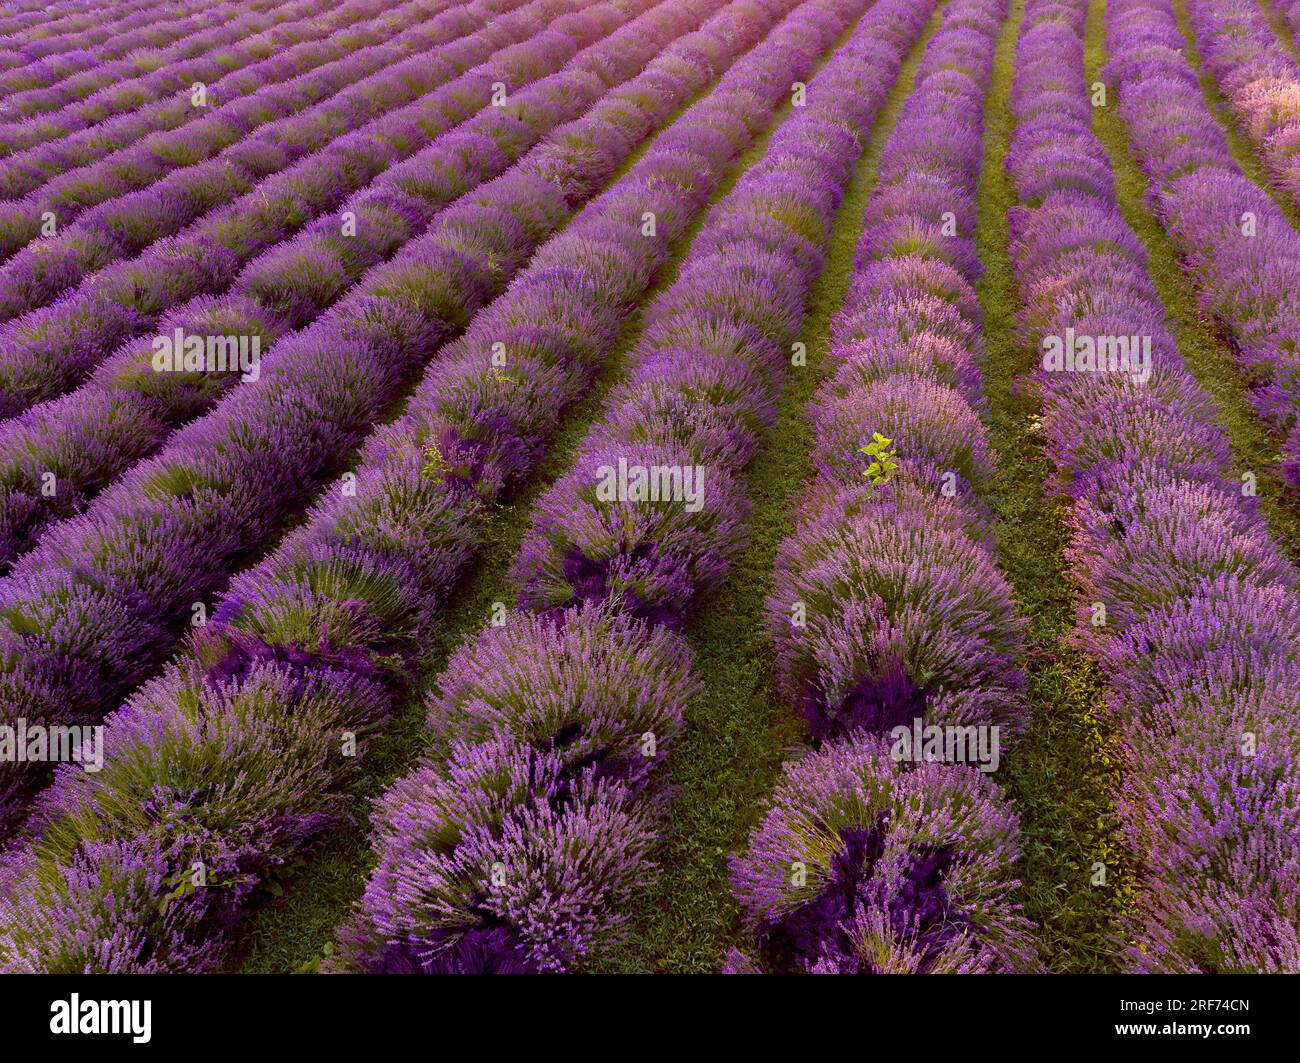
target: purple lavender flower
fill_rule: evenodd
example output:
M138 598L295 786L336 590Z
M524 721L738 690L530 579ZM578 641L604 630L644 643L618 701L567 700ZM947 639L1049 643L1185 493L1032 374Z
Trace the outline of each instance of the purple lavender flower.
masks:
M773 592L768 601L768 627L777 649L777 671L783 693L794 702L818 735L853 726L881 732L925 714L927 702L941 693L972 693L988 719L1018 729L1022 712L1016 694L1024 682L1014 662L1023 650L1023 622L1017 617L1009 588L986 550L969 537L960 512L943 513L951 505L931 493L929 504L914 504L908 493L887 487L862 487L804 524L780 549Z
M866 973L913 973L1030 970L1036 965L1031 926L1010 898L1018 884L1007 872L1018 857L1017 823L995 786L975 770L963 766L929 763L906 769L890 756L890 742L858 733L844 737L788 764L762 825L753 831L746 854L731 861L731 881L747 928L754 936L763 966L779 972Z

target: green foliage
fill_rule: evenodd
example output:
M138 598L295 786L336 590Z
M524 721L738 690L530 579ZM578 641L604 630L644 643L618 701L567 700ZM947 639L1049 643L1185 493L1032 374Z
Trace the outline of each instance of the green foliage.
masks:
M301 974L315 974L320 973L322 966L325 961L333 958L335 949L333 942L327 942L323 947L320 954L302 963L294 969L294 973Z
M873 487L886 483L897 469L896 452L890 449L894 441L875 431L870 442L860 448L860 452L873 459L862 474L871 482Z
M424 450L425 460L421 469L421 477L427 480L441 484L450 467L436 442Z

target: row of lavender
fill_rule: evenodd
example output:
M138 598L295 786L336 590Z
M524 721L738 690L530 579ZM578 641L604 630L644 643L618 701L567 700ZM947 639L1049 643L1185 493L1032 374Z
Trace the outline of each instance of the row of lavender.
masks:
M138 54L148 62L148 50L168 49L189 35L220 23L220 14L195 2L175 4L168 15L160 15L154 5L138 3L123 7L109 17L89 15L65 22L47 22L0 38L0 69L15 76L18 91L55 83L64 75L72 76L105 61L116 61ZM278 0L245 0L237 4L223 5L231 18L242 12L253 13L267 21L266 13L277 6ZM76 24L88 20L94 28Z
M0 19L0 34L11 37L35 26L39 33L50 33L48 27L65 19L85 15L88 9L92 7L91 0L50 0L46 2L39 0L17 0L6 5L5 13ZM125 5L115 5L114 10L119 12Z
M156 98L159 90L190 88L191 82L222 76L241 65L242 49L234 46L246 41L260 45L262 59L272 55L276 46L283 48L302 40L302 32L311 32L310 19L329 14L329 7L320 0L296 0L261 14L237 0L209 10L209 26L189 32L174 43L162 48L134 48L123 58L105 59L91 55L90 61L79 57L92 53L78 53L80 70L61 76L48 76L48 72L18 69L0 77L7 90L0 93L0 117L5 123L28 120L30 125L40 125L50 113L75 104L137 106Z
M1293 101L1300 88L1300 64L1273 32L1257 0L1187 0L1189 23L1203 68L1219 88L1278 189L1294 206L1300 206L1300 114L1296 113Z
M100 37L99 41L92 40L92 30L101 27L115 33L130 32L148 23L149 6L141 0L127 0L117 4L107 13L73 7L62 11L57 4L47 12L46 17L24 27L15 27L0 37L0 46L11 48L30 44L39 46L66 42L66 38L75 38L78 43L105 46L109 44ZM182 1L172 13L174 17L187 18L192 14L192 9ZM257 0L249 6L266 8L272 5L264 0Z
M274 29L302 16L324 13L328 7L317 0L292 5L279 5L266 15L238 2L221 4L206 10L205 26L190 25L176 42L161 48L133 48L126 57L108 60L92 52L79 51L9 71L0 76L0 119L5 122L27 118L64 107L107 89L109 99L141 98L140 91L154 86L161 67L192 68L197 72L208 68L183 63L254 34L264 34L267 41L294 39L279 36ZM186 83L176 80L175 89Z
M323 15L303 4L302 19L263 33L242 36L238 43L201 55L189 62L170 63L147 75L118 82L78 104L66 106L42 120L0 122L0 193L7 200L28 196L51 178L105 158L148 135L176 128L188 122L209 122L219 111L237 125L254 120L256 112L247 108L221 108L264 87L291 79L348 54L331 48L330 34L339 34L354 50L385 40L412 23L403 23L382 34L393 16L380 17L396 4L354 1ZM192 150L178 154L175 143L160 138L153 141L157 148L186 160L192 156ZM358 25L367 21L377 21L375 26Z
M65 18L42 22L26 29L18 29L0 38L0 52L5 69L16 69L41 60L88 51L96 58L117 58L136 48L168 44L210 19L211 11L195 0L178 5L171 18L160 19L153 5L142 0L115 9L107 20L93 12L72 14ZM274 6L274 0L257 0L245 6L263 10ZM177 22L184 24L177 35ZM52 66L59 70L57 60Z
M89 0L49 0L44 5L34 0L12 0L0 15L0 33L5 35L20 34L35 26L38 34L49 32L46 27L53 23L85 15L92 5ZM113 4L113 11L130 10L130 0L125 0L120 4Z
M428 705L431 751L420 768L395 784L375 816L377 866L354 918L340 931L341 966L362 971L580 970L617 936L627 899L650 880L654 840L664 826L663 757L683 728L682 705L696 687L687 650L673 633L703 593L721 582L743 540L746 511L743 471L772 420L809 289L818 275L843 187L907 54L926 24L933 0L880 0L807 87L804 105L773 137L768 151L709 216L674 286L651 306L628 373L579 449L574 465L539 501L512 573L521 607L457 651ZM607 480L657 468L680 472L681 490L649 493ZM489 442L487 472L521 448L500 435Z
M732 885L758 958L732 952L730 969L856 973L1030 969L1035 963L1031 927L1012 900L1018 831L1016 816L984 768L942 744L929 756L902 757L894 733L959 728L985 733L984 753L999 756L998 743L1023 728L1022 628L1009 587L990 554L991 524L981 497L992 475L992 453L976 410L980 405L981 313L972 285L980 270L973 242L985 99L1005 0L955 0L928 48L913 92L883 153L878 185L869 203L852 286L832 325L829 375L810 406L815 474L802 500L800 525L780 549L768 610L779 688L805 718L818 749L791 761L745 854L732 860Z
M1295 970L1300 967L1300 908L1294 842L1300 823L1300 780L1294 694L1300 679L1300 612L1295 573L1267 532L1248 481L1236 472L1212 403L1183 364L1146 267L1144 249L1119 214L1109 157L1091 132L1092 113L1082 57L1087 0L1030 0L1030 25L1020 41L1012 106L1017 122L1007 166L1023 201L1010 215L1013 261L1023 295L1025 337L1052 350L1068 336L1075 348L1128 341L1131 358L1071 358L1063 364L1046 361L1037 378L1044 406L1043 431L1070 510L1069 572L1079 588L1078 639L1100 662L1126 770L1116 799L1126 838L1139 863L1138 899L1125 915L1131 969L1173 971ZM1175 100L1172 86L1194 86L1176 65L1160 91L1140 71L1172 69L1170 50L1149 47L1143 33L1164 31L1158 0L1116 0L1110 4L1116 71ZM1155 148L1177 135L1146 123L1134 129L1137 143ZM1207 179L1195 173L1173 187Z
M304 526L267 561L239 580L179 663L110 722L106 768L92 779L64 773L34 819L34 837L9 866L17 898L4 917L0 941L5 967L196 969L216 963L232 926L266 876L346 811L359 760L339 752L345 732L364 746L414 673L419 649L453 580L477 551L492 504L535 466L567 400L570 404L606 355L632 309L740 150L758 133L788 89L844 24L846 13L810 17L805 7L727 74L715 91L685 113L620 180L542 249L528 270L475 320L468 335L439 355L401 421L375 435L356 474L354 494L329 491ZM741 0L663 54L591 128L593 152L616 164L677 105L768 30L789 5ZM521 257L564 217L564 191L585 180L581 155L556 171L557 188L526 174L497 183L498 214L484 219L500 252L523 243ZM171 929L159 907L195 858L227 875L218 887L189 892ZM189 770L214 756L244 783L240 792L186 787ZM167 819L116 816L143 792L167 793L175 813ZM119 924L113 947L100 959L85 952L100 918ZM75 839L68 831L83 810L96 806L106 817ZM103 903L113 891L131 896L129 920ZM540 197L552 215L522 228ZM425 475L429 452L438 453L440 473ZM248 748L221 750L227 732ZM406 309L392 298L380 301L390 314ZM137 951L150 939L157 943L146 959Z
M511 96L501 107L488 107L460 128L387 171L343 204L340 214L323 217L292 240L276 245L249 263L222 297L201 296L165 314L156 326L160 336L239 337L257 344L260 361L289 330L309 325L367 272L420 234L448 203L501 173L561 123L576 120L556 137L547 153L552 169L534 161L529 167L554 181L560 166L601 142L595 116L576 121L611 85L637 74L667 41L685 31L677 4L667 4L581 53L562 70ZM196 356L192 370L178 363L168 371L156 371L154 337L126 343L75 392L41 405L0 426L0 566L6 568L33 544L44 526L54 519L69 516L136 462L155 452L174 428L206 412L241 378L238 372L211 367ZM567 194L571 197L609 170L608 158L598 154ZM701 18L711 10L707 2L697 9ZM353 218L351 230L341 225L339 218Z
M1120 111L1129 127L1132 149L1150 181L1155 208L1186 262L1199 293L1200 303L1228 334L1248 376L1251 400L1265 420L1290 434L1284 454L1283 472L1290 481L1300 485L1300 348L1300 237L1271 197L1242 174L1229 149L1223 130L1207 108L1196 73L1182 51L1185 43L1168 0L1119 0L1107 6L1106 27L1112 58L1103 75L1119 91Z
M1300 63L1275 39L1263 14L1255 4L1198 1L1189 4L1191 23L1207 69L1229 95L1229 100L1274 181L1293 207L1300 207L1300 113L1295 102L1300 93ZM1290 305L1284 315L1270 307L1263 312L1280 320L1272 324L1271 337L1285 358L1281 381L1287 409L1275 418L1283 426L1293 426L1283 450L1283 473L1291 484L1300 486L1300 376L1300 340L1295 333L1300 317ZM1286 271L1288 281L1300 276L1300 246L1291 240L1281 255L1270 256L1267 267L1271 276ZM1252 306L1267 305L1282 292L1292 295L1293 287L1275 281L1265 292L1252 292ZM1300 5L1296 6L1293 20L1300 19Z
M136 466L78 516L54 527L0 584L0 620L5 649L0 656L0 708L6 720L97 721L164 661L205 596L221 588L233 567L257 557L281 526L350 455L352 449L405 391L415 371L518 269L535 236L557 225L561 190L546 187L546 177L522 174L523 193L493 182L365 277L339 304L309 327L284 337L260 364L257 378L233 389L207 413L172 435L159 455ZM620 7L650 6L646 0L623 0L559 18L520 55L576 52L575 35L604 38L603 27L625 23ZM5 764L3 820L12 815L18 798L40 775L32 765Z
M254 184L392 108L406 104L487 57L483 37L492 28L492 18L524 6L518 2L453 7L448 0L414 1L350 38L313 49L304 74L268 84L199 121L152 134L89 165L65 170L24 198L0 204L6 258L27 248L2 271L6 292L2 313L5 320L41 305L94 270L136 252L252 188ZM254 71L255 82L273 74L292 75L296 58L276 64ZM131 132L153 120L153 110L127 116L123 131ZM433 47L446 63L430 62L420 74L415 62ZM199 111L186 99L167 103L165 112ZM97 151L114 139L89 136ZM24 155L11 161L13 171L30 165ZM67 154L59 143L50 161L56 164ZM349 53L347 43L370 45ZM311 69L317 59L326 65Z
M337 98L291 119L280 137L255 137L230 149L244 159L242 166L218 166L215 174L193 177L198 186L187 197L150 190L113 200L117 246L146 247L144 253L103 268L50 306L24 315L0 328L0 415L11 416L76 384L122 341L152 328L161 312L197 295L223 291L251 258L290 236L388 168L488 106L508 88L518 88L560 68L578 48L617 25L594 20L578 0L476 0L464 13L448 12L458 27L430 31L435 40L455 37L466 20L483 28L365 78ZM56 262L80 276L75 237L71 255ZM202 216L173 239L169 236L198 213ZM567 31L557 28L556 16L564 16Z

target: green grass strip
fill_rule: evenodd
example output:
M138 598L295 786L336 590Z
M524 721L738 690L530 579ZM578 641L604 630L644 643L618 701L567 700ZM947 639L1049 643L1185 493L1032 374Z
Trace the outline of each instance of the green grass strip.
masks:
M1021 898L1028 916L1039 924L1040 958L1055 972L1098 972L1115 970L1114 922L1127 894L1131 875L1117 837L1118 821L1109 795L1114 783L1115 756L1101 700L1103 691L1096 665L1067 641L1075 623L1063 549L1067 541L1064 504L1044 490L1054 471L1038 432L1040 403L1024 389L1025 377L1037 365L1037 352L1017 342L1015 328L1021 300L1009 255L1007 213L1018 197L1003 167L1014 122L1008 103L1014 74L1014 48L1024 14L1024 0L1015 0L999 39L986 114L984 158L978 193L977 247L986 272L976 288L985 312L986 359L982 365L989 435L999 458L990 496L998 516L998 558L1029 624L1028 693L1031 724L1007 758L1006 783L1022 824ZM1093 885L1098 862L1105 865L1105 885Z
M941 25L942 2L906 60L872 131L837 214L825 269L812 289L800 338L808 346L807 366L794 369L779 401L778 414L746 476L751 506L748 546L734 559L728 583L704 599L686 630L705 689L687 706L685 736L667 756L674 794L667 818L669 828L659 856L663 873L629 913L630 934L609 967L624 972L717 972L729 946L742 944L725 861L743 846L777 780L782 763L807 736L802 724L774 689L770 644L765 631L764 600L770 588L777 549L798 517L796 494L812 472L807 406L824 375L831 319L847 294L867 201L875 185L881 154L913 87L926 44ZM757 162L762 152L756 148L748 162Z
M1294 53L1297 47L1295 36L1289 24L1276 3L1271 0L1257 0L1259 7L1269 23L1274 33L1282 44Z

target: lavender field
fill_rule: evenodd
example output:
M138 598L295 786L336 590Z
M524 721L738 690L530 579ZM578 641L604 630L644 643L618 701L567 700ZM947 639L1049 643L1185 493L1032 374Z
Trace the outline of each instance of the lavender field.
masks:
M6 0L0 7L0 973L1300 973L1300 0Z

